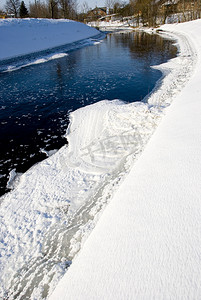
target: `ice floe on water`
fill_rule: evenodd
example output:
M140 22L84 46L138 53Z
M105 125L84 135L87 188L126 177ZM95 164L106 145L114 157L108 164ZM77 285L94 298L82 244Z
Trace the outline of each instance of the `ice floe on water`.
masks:
M18 66L12 65L8 65L4 71L2 72L10 72L18 70L22 68L29 67L27 66L35 65L48 62L49 61L56 59L62 58L68 55L67 53L55 53L57 54L50 55L40 58L34 60L27 63L25 61L25 63Z
M42 162L35 165L20 177L17 187L12 191L1 198L0 225L1 245L0 269L1 277L0 284L2 288L0 296L18 299L41 299L47 297L52 292L58 281L64 273L79 250L82 244L93 228L103 209L130 169L134 161L142 151L160 121L165 109L184 85L192 72L195 61L195 53L183 36L179 36L180 52L178 57L156 68L161 69L166 76L157 85L156 89L144 101L127 104L119 100L108 101L104 100L77 110L70 114L70 124L66 136L68 144Z
M58 149L50 150L48 151L43 148L40 148L40 152L43 153L48 157L54 154L58 151Z

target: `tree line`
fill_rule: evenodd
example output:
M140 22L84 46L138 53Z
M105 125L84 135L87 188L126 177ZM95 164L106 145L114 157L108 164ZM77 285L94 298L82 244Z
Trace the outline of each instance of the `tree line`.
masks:
M17 17L24 18L28 17L39 18L52 18L56 19L60 18L77 19L77 4L76 0L45 0L47 1L40 0L36 0L33 2L29 4L29 8L28 10L24 2L25 1L15 0L7 0L5 6L5 10L8 15L13 15L16 19Z
M201 0L129 0L129 2L124 2L117 0L105 0L105 7L107 7L107 13L116 15L125 19L132 16L135 21L135 26L141 26L139 25L148 26L154 26L165 23L168 18L172 18L172 21L179 22L193 20L201 17ZM78 16L81 21L87 20L88 13L90 9L86 0L82 6L82 12ZM98 16L93 16L93 21L97 20Z
M110 13L114 14L118 14L123 17L134 16L138 27L140 23L145 26L154 26L165 23L166 19L171 16L173 20L175 15L175 21L179 22L182 21L188 21L196 19L201 18L201 0L131 0L127 3L123 3L116 0L106 0L106 6L109 7Z
M129 2L124 2L116 0L105 0L105 5L108 14L114 14L123 17L133 16L136 21L136 27L140 24L147 26L155 26L162 23L165 23L166 18L171 15L179 14L180 21L186 21L196 19L201 17L201 0L129 0ZM29 11L26 7L24 1L16 0L6 0L5 10L8 14L12 14L16 17L51 18L66 18L80 21L84 21L91 10L86 0L79 9L79 14L78 11L78 7L77 0L35 0L29 4Z

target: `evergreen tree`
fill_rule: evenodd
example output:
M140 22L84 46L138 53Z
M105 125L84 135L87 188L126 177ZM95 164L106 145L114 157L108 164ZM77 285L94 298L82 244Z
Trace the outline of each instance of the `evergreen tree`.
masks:
M24 18L28 17L28 11L25 5L24 1L22 1L20 7L20 18Z

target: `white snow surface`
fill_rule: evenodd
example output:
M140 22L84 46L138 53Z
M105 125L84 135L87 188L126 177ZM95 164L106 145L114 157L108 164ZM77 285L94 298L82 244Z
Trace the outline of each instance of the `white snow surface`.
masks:
M44 50L60 46L71 43L98 35L99 31L84 24L70 20L62 19L57 20L43 19L34 19L29 18L25 19L0 19L0 39L1 43L0 52L0 60L27 54Z
M201 218L201 157L200 153L201 147L201 67L201 38L200 34L201 26L201 20L186 23L162 26L161 29L177 37L180 45L180 56L164 66L165 70L172 69L157 92L148 99L149 103L158 104L157 109L172 99L173 103L168 108L165 116L142 153L102 214L95 228L79 253L49 299L53 300L114 299L183 299L201 299ZM121 116L121 121L126 119L130 125L135 121L133 111L137 104L133 104L126 106L111 104L112 110L108 107L110 111L120 111L116 116ZM139 116L146 116L143 121L146 128L147 114L145 107L139 105ZM92 108L103 106L105 110L105 103L99 103ZM196 62L192 69L189 67L192 61ZM144 125L140 130L144 132Z
M119 20L117 21L112 20L114 21L109 20L111 21L93 21L88 23L88 25L93 27L97 27L104 31L105 30L113 30L111 29L118 30L133 30L133 29L129 24L127 21L123 21L125 22Z
M200 214L199 189L199 167L200 159L198 145L200 141L200 90L199 83L201 75L199 68L201 52L201 41L199 37L201 21L184 24L163 27L178 40L180 52L179 56L165 64L153 67L163 70L164 76L162 84L159 82L154 92L142 102L127 104L117 99L112 101L104 100L71 113L70 118L71 122L66 135L69 144L16 178L18 182L12 182L14 189L0 199L0 298L17 299L44 299L52 295L50 299L150 299L158 298L165 299L184 299L189 296L194 299L200 295L198 278L200 266L198 249L201 235L198 215ZM167 110L167 114L143 152L142 151ZM72 265L53 293L53 291L73 259ZM74 259L83 244L83 248L78 256Z

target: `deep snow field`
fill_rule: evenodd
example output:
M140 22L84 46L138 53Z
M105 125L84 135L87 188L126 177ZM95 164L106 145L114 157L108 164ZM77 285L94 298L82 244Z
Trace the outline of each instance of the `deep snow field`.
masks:
M199 299L201 295L199 281L200 260L198 251L201 237L199 190L200 175L198 147L200 140L200 78L201 40L199 36L201 20L184 24L163 26L164 34L176 38L179 49L179 55L167 63L156 67L163 72L164 78L144 101L126 104L119 100L110 101L104 100L71 113L71 122L66 135L69 145L63 147L49 158L34 166L15 181L13 190L1 198L0 215L0 283L1 289L0 298L5 297L19 299L41 299L51 295L50 299ZM93 37L98 34L96 30L75 22L55 21L65 26L61 39L55 45L44 42L43 48L53 47L77 40ZM29 20L22 20L23 30L34 29L32 21L44 25L46 32L41 40L49 40L54 21ZM22 52L22 45L15 52L1 51L1 59L43 49L29 48ZM2 31L4 39L13 21L9 20L7 25L0 21L0 39ZM77 36L69 34L69 39L64 36L68 26ZM44 32L38 30L36 45L41 45L39 32ZM147 146L146 145L159 123L161 123ZM64 274L75 256L73 263L66 274ZM86 239L83 249L79 251ZM56 290L52 293L58 283Z

